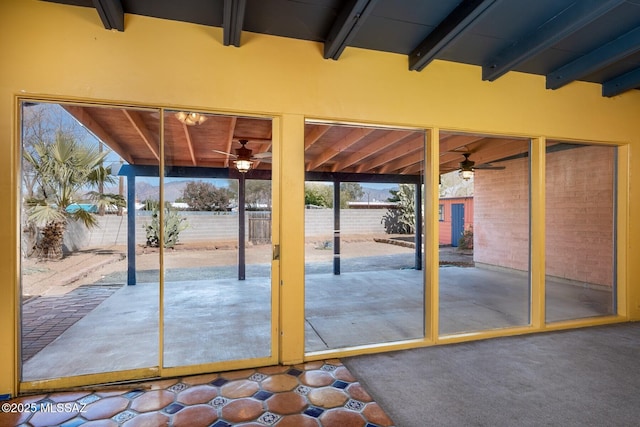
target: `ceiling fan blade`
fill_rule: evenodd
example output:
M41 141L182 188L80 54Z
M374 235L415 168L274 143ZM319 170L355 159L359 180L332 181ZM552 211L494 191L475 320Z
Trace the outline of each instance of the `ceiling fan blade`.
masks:
M503 166L494 166L490 164L482 164L474 167L474 169L493 170L503 170L507 167Z
M252 156L254 159L258 160L271 159L272 157L272 152L260 152L262 153L257 153Z
M225 155L226 156L230 156L234 158L238 157L237 156L237 155L230 153L214 149L210 151L212 151L216 153Z
M252 157L252 160L257 162L266 163L272 163L272 158L270 157L262 157L260 158Z

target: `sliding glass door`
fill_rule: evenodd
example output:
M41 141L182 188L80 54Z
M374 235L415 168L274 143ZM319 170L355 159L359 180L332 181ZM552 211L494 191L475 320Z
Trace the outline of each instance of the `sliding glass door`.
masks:
M305 187L305 352L309 353L359 346L424 338L424 291L422 211L425 144L425 132L413 130L337 125L308 122L306 126L305 139L306 182Z
M159 195L160 138L158 110L23 101L22 110L21 286L22 290L21 343L22 382L74 376L136 370L158 366L159 291L159 253L145 249L144 227L150 222L152 212L146 201L157 199ZM125 148L119 134L125 132L143 132L144 143ZM143 164L150 178L136 180L130 169L135 164ZM149 375L144 370L136 375Z
M86 376L89 383L215 370L228 364L252 366L277 362L271 269L272 216L271 179L272 119L263 117L245 117L153 109L23 101L22 106L21 331L22 383Z
M444 335L528 325L530 321L529 244L529 140L444 133L440 137L440 195L439 202L440 284L440 334Z
M189 112L187 121L183 119L185 112L165 111L165 160L164 193L165 231L163 305L163 366L172 367L251 359L256 360L273 359L272 348L271 231L271 120ZM243 173L238 171L238 150L249 150L250 169ZM204 137L215 133L225 134L223 138Z

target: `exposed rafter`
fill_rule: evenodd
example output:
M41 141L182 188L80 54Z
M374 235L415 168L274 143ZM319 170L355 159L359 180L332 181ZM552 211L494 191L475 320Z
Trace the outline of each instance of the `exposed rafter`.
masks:
M237 117L231 117L229 121L229 125L227 131L226 140L226 144L224 150L225 152L230 153L232 148L233 140L234 135L237 122ZM230 165L230 157L227 155L224 161L224 166L227 167Z
M184 122L182 125L189 153L191 160L192 165L195 166L197 165L197 161L195 155L195 153L191 136L189 132L189 127Z
M359 172L375 169L385 164L417 150L424 152L424 134L418 135L408 139L404 139L401 144L397 144L391 149L383 151L378 155L369 159L365 162L359 163L356 169Z
M309 134L305 136L305 150L306 150L319 140L327 131L332 128L328 125L313 125L313 128Z
M330 31L324 46L324 58L337 60L346 47L353 38L361 26L364 21L371 12L376 4L377 0L351 0L341 11Z
M419 149L398 158L391 162L387 162L379 168L379 173L385 174L388 173L401 173L405 168L409 168L419 163L424 162L425 156L424 150Z
M485 138L486 137L471 135L451 135L449 136L440 138L439 153L441 158L451 152L459 152L470 151L468 147L470 144L475 143Z
M317 168L332 159L343 151L374 131L374 128L355 128L339 141L337 141L325 150L311 162L307 165L307 170L313 170Z
M495 0L464 0L414 49L409 56L409 69L420 71L430 63L442 49L452 42L467 29L497 1Z
M450 152L440 157L440 174L458 170L459 164L463 159L463 152L472 153L471 158L477 165L494 162L525 153L528 153L529 148L529 144L527 140L517 140L488 137L469 145L462 151Z
M110 30L114 29L120 31L124 31L124 13L121 0L92 0L95 7L105 28L106 29Z
M377 140L371 142L359 150L354 152L339 162L335 163L333 170L343 170L357 163L381 150L390 148L390 147L406 138L414 135L414 131L399 131L393 130L388 133Z
M604 68L633 54L640 51L640 27L635 29L589 53L571 62L552 72L546 76L546 85L547 89L557 89L573 81L584 77L596 71Z
M533 33L527 35L504 50L482 66L482 80L494 81L520 64L552 46L595 20L614 8L622 4L625 0L581 0L574 3L536 29Z
M606 97L612 97L620 94L628 90L640 87L640 68L639 68L605 82L602 84L602 95Z
M159 147L154 136L144 123L144 121L138 112L124 109L120 110L127 118L146 146L153 155L154 158L159 161L160 160L159 151Z
M232 45L238 47L240 46L240 41L244 20L246 4L246 0L224 0L223 21L223 44L226 46Z
M82 107L71 105L61 104L63 108L99 139L106 144L128 163L135 163L135 160L128 150L124 148L120 141L95 120L88 109Z

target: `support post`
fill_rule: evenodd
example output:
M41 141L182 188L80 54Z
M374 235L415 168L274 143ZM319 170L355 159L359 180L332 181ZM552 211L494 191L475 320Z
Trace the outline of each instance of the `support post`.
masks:
M240 173L238 189L238 237L239 241L238 246L238 280L245 280L246 265L245 250L245 174Z
M333 269L334 275L340 275L340 181L336 180L334 182L333 202L334 210L334 237L333 246L334 250Z
M135 189L136 182L134 170L130 170L127 176L127 262L127 285L136 285L136 275L135 234L135 225L136 211L135 200L136 202Z

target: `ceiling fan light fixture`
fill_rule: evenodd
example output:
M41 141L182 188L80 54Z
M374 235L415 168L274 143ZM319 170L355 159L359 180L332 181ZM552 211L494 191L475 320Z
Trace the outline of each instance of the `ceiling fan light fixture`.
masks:
M241 147L236 150L236 160L233 162L237 170L241 173L245 173L249 171L253 166L252 155L252 150L246 148L246 144L248 140L241 139L243 140L239 140Z
M467 181L473 177L474 175L474 171L472 170L460 170L459 172L459 176L463 179Z
M198 125L203 123L207 120L206 116L200 113L194 112L179 112L174 115L179 121L187 125L192 126Z
M467 181L474 176L474 167L475 163L469 159L470 153L463 153L464 161L460 162L459 165L460 170L459 171L459 176L463 179Z
M244 159L238 159L233 162L238 172L242 173L246 173L252 168L253 164L254 163L250 160Z

